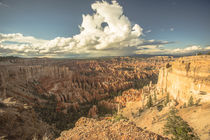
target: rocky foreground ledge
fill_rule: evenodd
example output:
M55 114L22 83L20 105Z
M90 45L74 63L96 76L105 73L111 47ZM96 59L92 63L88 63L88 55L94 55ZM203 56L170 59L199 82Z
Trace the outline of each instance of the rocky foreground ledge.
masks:
M132 123L126 120L115 121L111 120L105 120L97 121L96 119L81 117L76 123L74 128L67 131L63 131L60 137L56 139L59 140L81 140L79 139L88 140L108 140L112 139L117 140L132 140L136 139L141 140L150 140L148 139L157 140L168 140L168 138L165 138L159 135L152 132L146 131Z

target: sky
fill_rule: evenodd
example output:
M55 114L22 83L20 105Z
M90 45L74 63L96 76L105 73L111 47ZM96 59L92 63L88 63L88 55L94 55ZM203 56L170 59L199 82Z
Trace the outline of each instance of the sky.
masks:
M87 0L0 0L0 56L8 56L10 55L28 57L79 57L116 56L122 56L138 54L184 54L210 50L210 20L209 16L210 10L210 0L109 0L105 1Z

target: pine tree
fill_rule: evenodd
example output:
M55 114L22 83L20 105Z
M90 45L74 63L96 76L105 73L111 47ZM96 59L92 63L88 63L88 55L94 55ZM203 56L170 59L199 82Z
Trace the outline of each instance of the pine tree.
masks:
M148 108L152 107L153 103L152 102L152 98L150 94L148 101L147 102L147 106Z
M155 103L157 101L157 97L155 92L154 94L154 99Z
M188 102L188 105L189 107L194 105L193 98L192 96L191 96Z
M177 111L177 110L173 108L170 112L168 118L167 116L167 121L165 125L164 126L164 132L166 135L170 134L174 135L172 137L172 140L199 140L199 138L196 133L193 132L193 128L190 127L180 116L176 115Z
M167 93L166 100L165 101L165 105L167 105L168 104L170 100L169 95L169 93Z

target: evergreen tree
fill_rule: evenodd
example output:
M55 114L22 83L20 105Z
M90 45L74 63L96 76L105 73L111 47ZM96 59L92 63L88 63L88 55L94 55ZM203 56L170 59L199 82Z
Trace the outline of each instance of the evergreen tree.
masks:
M170 112L168 118L167 116L167 121L165 125L164 126L164 132L166 135L170 134L174 135L172 137L172 140L199 140L198 136L193 131L193 130L180 116L176 115L177 111L176 109L172 109Z
M148 101L147 99L147 108L148 108L152 107L153 103L152 102L152 98L150 94Z
M165 105L167 105L168 104L170 100L169 95L169 93L167 93L166 100L165 101Z
M189 107L194 105L193 98L192 96L191 96L188 102L188 105Z
M186 105L186 103L184 103L183 108L184 108L188 107Z
M155 92L154 94L154 99L155 103L157 101L157 97Z

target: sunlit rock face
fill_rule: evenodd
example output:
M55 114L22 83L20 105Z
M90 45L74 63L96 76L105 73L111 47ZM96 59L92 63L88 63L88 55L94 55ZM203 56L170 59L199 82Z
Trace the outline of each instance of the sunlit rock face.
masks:
M74 128L69 130L65 131L62 132L60 137L56 139L59 140L63 140L70 139L77 140L81 139L86 140L102 140L106 139L125 140L131 140L135 139L142 140L146 140L150 139L157 140L168 140L168 138L165 138L159 135L152 132L143 130L143 129L136 126L135 124L125 120L121 120L117 122L105 120L98 121L94 119L90 118L81 117L76 123Z
M159 75L157 87L158 91L162 93L167 93L167 92L175 99L180 102L184 103L188 102L189 98L192 96L194 99L194 101L201 100L201 102L209 102L210 100L210 73L209 75L210 69L210 56L209 56L203 55L205 56L196 56L186 57L180 58L173 62L168 64L160 70Z

